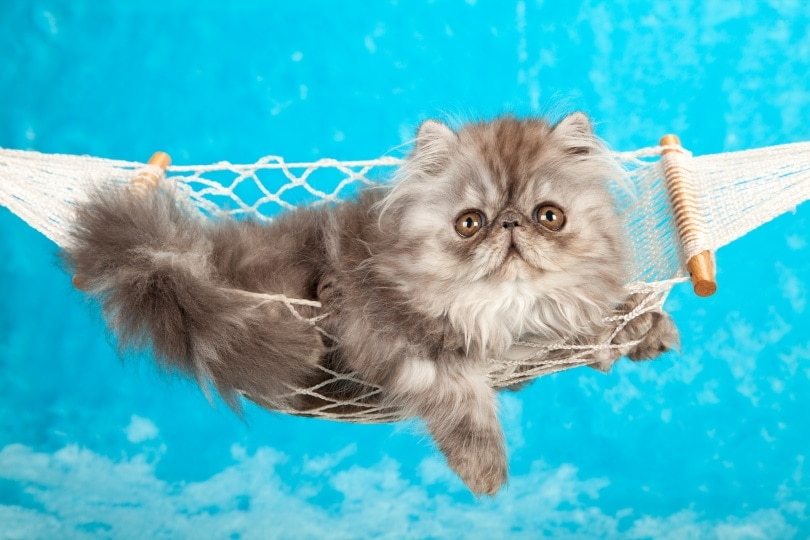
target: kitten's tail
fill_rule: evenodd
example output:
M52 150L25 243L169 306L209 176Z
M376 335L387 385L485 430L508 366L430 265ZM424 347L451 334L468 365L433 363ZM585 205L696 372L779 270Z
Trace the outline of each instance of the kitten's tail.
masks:
M238 408L237 393L258 397L271 406L294 407L290 389L308 380L325 348L318 330L294 316L284 303L259 301L228 285L212 266L211 225L177 205L171 194L159 190L147 195L133 194L126 190L99 190L90 194L89 201L79 207L71 245L64 255L65 262L81 280L83 289L101 300L107 321L123 348L143 349L151 347L161 364L195 375L204 388L209 379L231 405Z

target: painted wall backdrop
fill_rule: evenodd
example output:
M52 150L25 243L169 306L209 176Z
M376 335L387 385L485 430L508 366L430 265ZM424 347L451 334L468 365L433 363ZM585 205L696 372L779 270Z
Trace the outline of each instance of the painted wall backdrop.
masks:
M3 208L0 214L0 538L263 538L448 537L805 538L810 535L810 451L810 324L807 305L810 282L810 209L806 204L718 252L720 289L713 299L697 299L686 285L677 287L666 304L682 330L682 351L647 364L619 363L609 375L582 368L541 379L519 393L502 395L501 412L509 443L511 482L495 499L475 500L445 466L429 440L403 425L358 426L286 417L248 406L244 421L220 402L210 405L195 384L158 373L147 358L120 359L96 308L71 286L52 244ZM270 153L292 160L373 158L407 142L420 122L430 117L487 118L505 112L557 115L580 108L592 116L601 135L617 150L653 145L663 133L676 132L696 155L810 140L810 13L803 1L685 1L672 4L631 0L611 2L389 1L372 2L144 0L140 2L111 1L5 0L0 6L0 146L144 161L157 148L171 153L176 163L249 162Z

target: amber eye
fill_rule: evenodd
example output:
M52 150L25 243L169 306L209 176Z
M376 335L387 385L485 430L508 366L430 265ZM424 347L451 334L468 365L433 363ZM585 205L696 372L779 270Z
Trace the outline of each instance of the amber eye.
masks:
M458 216L455 222L455 231L461 236L465 238L469 238L478 232L486 223L486 219L483 213L477 210L468 210Z
M553 205L547 204L540 204L534 211L534 220L551 231L557 231L561 229L565 223L565 214L561 209Z

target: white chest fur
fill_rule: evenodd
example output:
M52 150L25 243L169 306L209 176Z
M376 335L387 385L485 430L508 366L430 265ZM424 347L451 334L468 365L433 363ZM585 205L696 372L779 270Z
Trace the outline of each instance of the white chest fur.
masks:
M549 310L542 305L550 300L537 284L518 278L506 281L484 280L478 281L456 292L455 297L448 302L446 312L453 326L463 334L468 344L475 340L481 343L489 354L498 355L507 349L523 333L533 333L544 334L548 332L547 324L541 315Z

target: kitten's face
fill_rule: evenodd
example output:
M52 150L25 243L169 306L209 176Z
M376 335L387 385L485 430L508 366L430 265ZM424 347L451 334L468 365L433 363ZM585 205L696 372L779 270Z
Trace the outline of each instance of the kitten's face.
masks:
M420 274L452 288L484 282L490 285L512 282L526 283L536 294L585 285L595 279L608 281L613 289L623 279L624 257L621 229L607 187L607 176L616 175L610 160L599 146L584 115L573 114L554 127L540 120L518 120L506 117L490 123L469 125L456 134L437 122L428 122L421 127L415 151L405 172L411 176L393 191L389 202L398 215L400 244L409 263L406 273Z

